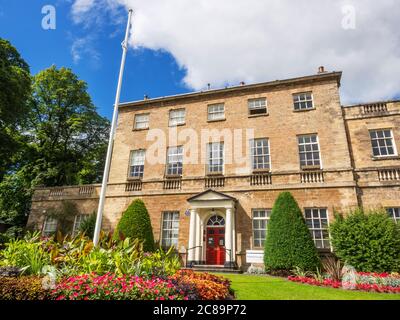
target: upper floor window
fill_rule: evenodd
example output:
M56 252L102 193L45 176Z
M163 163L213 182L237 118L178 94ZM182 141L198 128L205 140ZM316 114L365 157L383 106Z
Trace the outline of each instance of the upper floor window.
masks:
M330 249L330 239L328 229L329 225L328 218L327 209L311 208L313 209L305 209L305 220L308 227L311 233L314 242L317 248L322 249Z
M396 207L398 208L388 208L387 210L389 215L396 223L400 223L400 207Z
M217 104L209 105L208 108L208 119L209 121L224 120L225 118L225 111L224 104L220 103L222 104Z
M73 227L72 234L75 235L79 233L82 222L86 219L87 215L83 214L80 214L75 216Z
M301 167L310 167L321 166L320 154L318 138L319 137L315 134L311 135L298 136L298 145L299 149L300 163Z
M394 142L392 130L390 129L382 129L378 130L371 130L370 135L374 157L378 157L394 156L397 154L396 147Z
M143 178L145 159L145 150L135 150L131 152L130 169L129 173L129 177L134 178Z
M262 98L258 99L252 99L248 100L249 115L260 115L267 114L267 102L266 98Z
M135 115L134 129L140 130L143 129L148 129L149 127L149 114L139 114Z
M171 211L173 212L167 211L169 212L163 212L162 221L162 228L161 243L162 247L167 248L169 248L173 246L177 247L178 245L179 231L179 212Z
M271 213L271 209L253 209L252 211L253 229L253 245L255 248L259 248L264 247L267 231L267 227L270 217Z
M294 108L296 111L301 110L307 110L312 109L314 108L313 101L313 97L311 92L307 92L309 93L302 93L294 94L293 96Z
M216 143L211 143L207 144L207 173L210 174L221 174L223 173L224 165L224 143L220 142Z
M50 236L54 234L57 231L58 221L57 219L53 217L47 216L44 222L43 228L43 232L42 232L44 236Z
M184 147L181 146L177 147L172 147L168 148L167 157L167 175L171 176L172 175L182 175L183 167L183 148Z
M186 110L184 109L177 109L175 110L171 110L169 114L169 126L175 126L185 124L185 118Z
M250 141L251 154L252 168L254 170L269 170L270 168L270 159L269 144L269 140L265 138L261 139L255 139Z

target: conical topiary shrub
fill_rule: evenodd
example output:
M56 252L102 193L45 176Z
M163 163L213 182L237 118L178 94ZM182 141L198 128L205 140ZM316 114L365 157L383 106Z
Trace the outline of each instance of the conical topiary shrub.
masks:
M114 240L119 240L124 239L128 237L132 239L139 239L144 241L143 248L146 252L154 251L154 241L153 232L149 215L145 205L143 201L139 199L133 201L123 214L115 230L114 235Z
M289 272L297 267L305 271L313 271L320 267L320 260L309 230L306 224L301 211L294 197L288 192L284 192L279 195L274 205L268 225L267 235L265 243L265 248L264 261L266 270L273 273L284 272Z

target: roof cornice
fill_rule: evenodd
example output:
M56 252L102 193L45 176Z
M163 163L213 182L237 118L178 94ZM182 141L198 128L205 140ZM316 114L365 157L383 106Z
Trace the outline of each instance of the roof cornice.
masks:
M262 88L269 89L275 88L284 85L301 85L314 82L318 82L330 80L336 80L339 87L342 75L342 72L327 72L320 74L295 78L259 83L248 85L243 85L219 89L202 91L175 95L156 98L136 101L120 103L119 108L134 107L139 107L153 105L157 103L161 103L181 100L191 98L202 98L217 94L226 94L234 92L244 92Z

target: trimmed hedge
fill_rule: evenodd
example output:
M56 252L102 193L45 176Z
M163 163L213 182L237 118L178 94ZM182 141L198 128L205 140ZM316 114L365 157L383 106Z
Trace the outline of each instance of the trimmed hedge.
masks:
M298 267L306 271L315 271L320 265L320 260L315 246L301 211L296 201L290 192L283 192L278 197L274 205L268 225L268 230L265 245L264 261L266 270L272 273L289 272Z
M154 242L153 232L152 228L149 214L143 201L138 199L131 203L131 204L123 214L115 230L114 235L114 240L119 240L124 239L128 237L132 239L138 239L144 241L143 246L144 251L149 252L153 252L155 247Z
M341 213L336 215L336 219L331 225L330 229L333 248L337 256L343 261L351 265L361 272L393 272L400 271L400 229L385 211L374 211L364 212L361 208L344 217Z
M31 276L24 276L20 277L0 277L0 300L43 300L50 299L50 292L43 288L42 281L41 277Z

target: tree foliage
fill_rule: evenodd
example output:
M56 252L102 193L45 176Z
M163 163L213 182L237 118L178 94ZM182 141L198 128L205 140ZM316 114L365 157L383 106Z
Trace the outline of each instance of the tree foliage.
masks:
M303 270L310 271L316 270L320 265L320 260L315 246L308 229L301 211L294 197L288 192L284 192L279 195L274 205L268 225L268 230L265 245L265 250L264 259L266 270L271 272L290 271L297 267Z
M0 182L12 164L13 156L21 146L16 136L18 135L18 129L22 127L25 117L29 110L27 103L30 93L31 80L29 66L21 57L17 50L7 41L0 38Z
M117 240L123 239L128 237L132 239L138 239L144 241L143 247L145 251L149 252L154 251L154 241L153 232L151 224L150 217L146 207L143 201L138 199L133 201L123 214L115 230L114 235L114 239Z
M361 208L350 213L344 217L342 214L337 214L335 220L331 225L330 229L332 240L332 244L336 255L343 261L355 267L358 271L369 272L381 272L400 271L400 229L384 210L365 212Z

